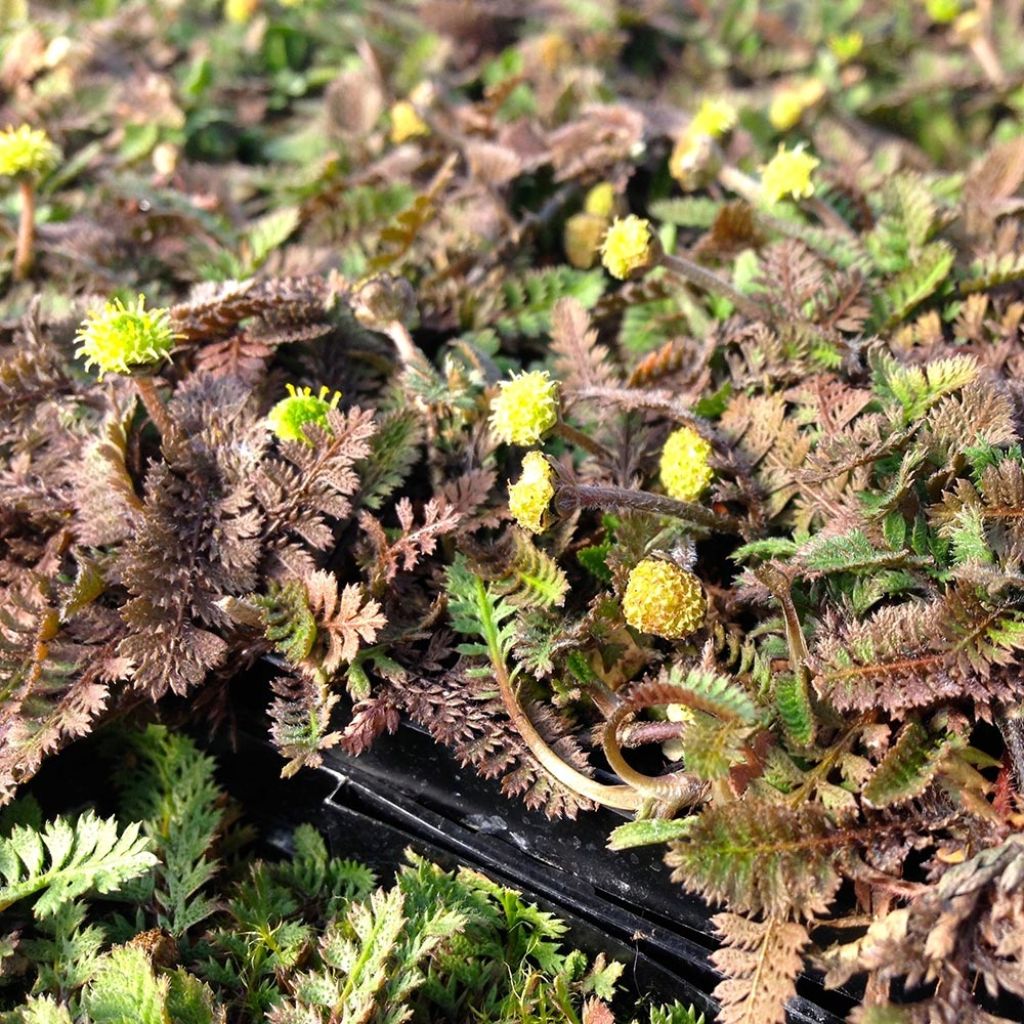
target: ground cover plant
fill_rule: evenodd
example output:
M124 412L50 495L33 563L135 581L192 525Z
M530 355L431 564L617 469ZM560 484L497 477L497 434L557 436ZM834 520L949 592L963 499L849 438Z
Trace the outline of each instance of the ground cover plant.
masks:
M722 1022L779 1022L803 964L865 987L856 1022L1012 1020L1024 992L1024 806L1021 329L1024 39L1017 3L526 5L513 12L485 3L97 3L2 6L6 288L0 370L0 795L9 801L47 756L80 735L156 701L226 729L244 669L270 656L278 667L268 727L291 775L335 745L358 754L405 716L537 812L572 817L606 806L634 817L611 833L614 848L664 842L672 880L715 904Z
M0 940L0 1018L9 1024L69 1024L73 1021L212 1024L229 1021L267 1021L283 1024L465 1020L551 1024L607 1024L641 1017L614 1016L611 1005L623 964L566 947L564 922L474 871L446 871L410 851L392 884L379 886L372 870L356 861L330 856L321 835L309 824L295 828L288 859L266 860L253 855L251 832L215 779L215 763L183 735L153 725L121 737L117 816L100 817L92 810L43 821L39 805L30 796L9 806L0 825L0 910L11 925ZM703 1017L680 1005L643 1007L642 1019L651 1024L699 1024Z

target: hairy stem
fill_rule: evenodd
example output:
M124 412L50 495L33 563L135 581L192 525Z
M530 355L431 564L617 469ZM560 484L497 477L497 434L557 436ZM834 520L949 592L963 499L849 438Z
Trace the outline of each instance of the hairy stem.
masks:
M641 796L629 785L606 785L595 781L565 762L550 746L540 734L518 700L505 662L505 658L496 639L498 631L489 610L490 606L484 591L485 583L477 577L476 584L480 589L478 605L487 638L489 654L504 707L517 733L544 770L569 790L600 805L625 810L637 811L641 803Z
M736 309L752 320L767 320L767 310L757 301L737 290L730 282L692 260L677 255L663 254L660 259L660 264L670 271L705 291L718 294L728 299Z
M506 671L498 671L497 676L499 690L507 713L520 737L533 755L545 770L566 788L602 806L634 811L641 805L641 795L630 785L606 785L595 781L577 770L563 760L545 741L519 703Z
M581 431L559 419L554 429L556 433L569 443L581 448L609 464L615 459L610 451L598 442L589 437Z
M555 506L560 514L565 515L580 508L629 508L654 514L669 516L719 532L728 533L739 533L739 522L733 517L716 513L696 503L686 502L645 491L607 485L584 485L562 481L556 485Z
M35 227L35 195L32 182L26 178L22 178L19 183L21 206L13 270L13 276L16 281L21 281L27 278L32 268L34 253Z
M162 437L166 437L173 429L173 425L165 407L156 390L152 377L146 376L138 376L133 378L137 393L145 408L149 417Z
M631 767L623 756L618 737L618 730L624 719L635 713L635 709L622 707L609 718L603 733L602 744L606 759L614 772L640 794L647 797L670 802L676 807L695 804L701 800L706 790L706 784L690 772L682 771L659 776L648 776Z

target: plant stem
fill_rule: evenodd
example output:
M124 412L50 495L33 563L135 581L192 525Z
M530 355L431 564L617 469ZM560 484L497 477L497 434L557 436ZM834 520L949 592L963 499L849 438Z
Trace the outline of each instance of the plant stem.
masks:
M688 258L670 254L662 254L659 263L668 270L707 292L716 293L728 299L736 309L751 319L765 321L768 317L767 311L760 303L737 290L730 282Z
M635 709L623 707L610 717L604 729L602 744L606 759L614 772L640 794L660 800L672 802L673 806L693 805L701 800L706 790L706 784L690 772L682 771L659 776L649 776L632 768L622 754L617 735L619 726L625 718L635 713Z
M642 797L631 785L607 785L597 782L575 769L561 758L545 741L519 703L506 670L496 663L495 667L499 689L506 712L520 737L533 755L545 770L566 788L602 806L634 811L640 807Z
M595 781L572 767L557 754L540 734L520 704L513 685L497 635L497 630L486 594L484 582L477 576L478 604L485 629L489 654L502 702L514 728L543 769L569 790L600 805L631 811L640 809L641 796L628 785L606 785Z
M612 454L608 449L579 430L566 423L560 417L554 429L556 433L569 443L581 448L609 464L614 461Z
M739 531L739 522L731 516L718 514L696 503L686 502L645 491L607 485L583 485L561 481L556 486L555 505L560 514L565 515L579 508L631 508L649 513L674 517L718 532L735 533Z
M14 281L22 281L27 278L32 268L35 233L35 195L32 182L27 178L22 178L19 182L21 205L20 216L13 270Z
M148 376L133 377L137 393L145 408L150 419L156 427L161 436L165 438L173 431L173 424L167 411L155 388L152 377Z
M384 328L384 332L392 339L402 363L407 368L423 362L425 357L413 340L410 333L403 323L395 319Z
M1024 792L1024 719L1001 714L997 719L997 723L1003 738L1016 786L1019 792Z

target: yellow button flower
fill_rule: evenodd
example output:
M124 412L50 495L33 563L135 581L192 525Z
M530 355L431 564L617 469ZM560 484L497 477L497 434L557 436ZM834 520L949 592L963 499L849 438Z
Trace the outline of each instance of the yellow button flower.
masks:
M705 98L693 119L688 127L688 131L706 134L714 138L718 138L725 134L735 126L737 119L737 112L734 106L726 100L721 98Z
M710 484L713 476L713 471L708 461L712 451L711 445L692 428L684 426L674 431L666 440L660 460L660 480L667 494L675 499L692 502L698 499Z
M696 575L668 561L656 558L646 558L636 565L630 573L622 603L625 621L637 630L670 639L681 639L695 632L704 621L707 605L702 585Z
M609 222L608 218L583 211L573 215L567 219L564 230L563 242L567 258L572 266L584 270L592 267L596 261Z
M593 214L610 219L615 211L617 197L614 187L610 182L602 182L592 187L588 192L584 201L584 211L589 214Z
M8 128L0 133L0 176L42 175L48 173L59 162L61 154L59 149L51 140L45 131L24 124L16 128Z
M558 416L558 381L552 381L547 371L533 371L528 373L514 374L511 379L500 383L498 395L491 402L490 426L501 442L527 446L537 445L544 434L555 426Z
M652 267L657 259L656 238L648 220L633 215L614 220L605 236L601 251L603 265L613 277L623 281Z
M769 121L778 131L786 131L795 126L801 119L806 110L815 105L824 95L826 91L824 84L816 79L808 79L799 83L788 83L780 87L773 96L769 109Z
M790 152L781 144L777 153L762 170L762 194L767 203L774 203L788 195L796 198L813 196L814 185L811 179L811 172L820 164L819 160L799 147Z
M508 491L508 503L510 512L521 527L533 533L542 533L544 519L549 505L554 495L553 472L551 465L540 451L530 450L523 459L521 477L514 483L510 483Z
M225 0L224 9L224 15L226 20L231 23L240 25L248 22L260 5L260 0Z
M167 357L179 335L172 328L169 311L163 308L144 309L145 296L139 295L134 305L125 306L119 298L107 303L101 309L88 313L81 325L75 339L79 344L75 354L84 357L86 366L98 366L101 378L106 372L127 373L133 367L156 363Z
M399 144L412 138L429 135L429 127L421 117L412 103L407 100L399 100L391 107L390 114L391 125L390 136L392 142Z
M278 402L267 414L267 423L272 432L281 440L298 442L309 445L313 444L303 428L311 424L328 431L329 424L328 415L329 411L336 408L342 396L336 390L328 400L329 388L322 386L318 395L313 395L309 386L298 389L289 383L285 385L290 395Z

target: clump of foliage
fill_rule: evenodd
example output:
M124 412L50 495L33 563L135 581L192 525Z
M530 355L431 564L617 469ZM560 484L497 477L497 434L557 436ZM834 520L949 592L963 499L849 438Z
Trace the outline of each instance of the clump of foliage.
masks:
M152 726L126 737L118 817L100 819L91 812L41 823L39 805L28 797L9 806L0 829L0 1017L7 1024L31 1024L193 1021L208 1024L227 1021L312 1022L381 1022L479 1019L547 1024L615 1024L611 1001L624 965L565 947L567 925L515 893L466 868L448 872L410 851L392 886L377 886L373 872L358 862L330 856L321 836L308 824L294 830L288 860L259 860L245 845L236 817L214 778L214 762L183 735ZM696 1024L704 1018L678 1004L644 1009L650 1024Z
M1 22L13 54L2 71L66 156L42 181L33 280L10 283L0 353L0 795L6 801L52 751L140 702L188 697L214 725L231 713L230 678L267 656L278 666L269 728L291 774L337 745L358 754L407 716L504 791L554 818L606 806L636 816L613 833L615 847L663 841L674 880L717 905L723 1024L779 1022L804 964L867 985L858 1021L999 1020L1001 1000L1023 997L1019 853L1024 777L1024 508L1022 27L1012 4L763 4L627 7L561 4L503 14L495 5L425 1L371 13L265 2L180 5L163 31L149 5L99 5L86 41L65 46L72 13ZM75 355L75 336L96 295L112 303L142 294L166 328L160 362L95 378ZM168 921L190 919L190 896L163 879Z

